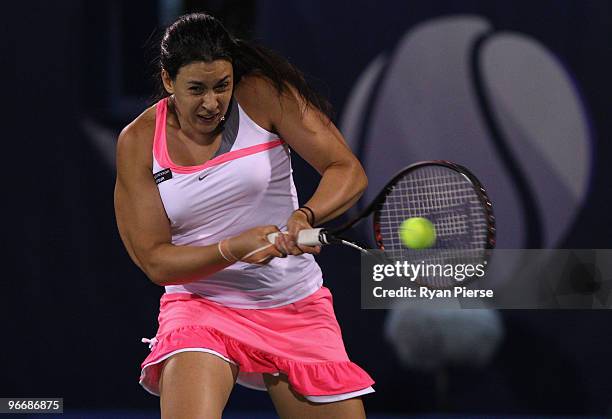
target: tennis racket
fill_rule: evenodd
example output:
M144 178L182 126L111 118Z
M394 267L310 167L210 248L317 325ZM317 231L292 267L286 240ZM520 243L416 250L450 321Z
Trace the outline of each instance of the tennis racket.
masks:
M340 244L352 247L365 253L372 254L364 245L344 237L344 233L358 223L372 215L374 241L387 260L446 265L451 264L485 264L495 244L495 221L492 205L482 184L469 170L462 166L448 161L425 161L408 166L395 175L368 206L358 216L339 228L332 230L321 228L309 229L300 231L297 242L308 246ZM405 219L422 216L433 223L436 231L436 242L431 248L417 250L405 247L399 235L400 226ZM453 280L435 272L418 279L421 284L436 288L443 288L457 284ZM268 240L273 244L278 233L268 234Z

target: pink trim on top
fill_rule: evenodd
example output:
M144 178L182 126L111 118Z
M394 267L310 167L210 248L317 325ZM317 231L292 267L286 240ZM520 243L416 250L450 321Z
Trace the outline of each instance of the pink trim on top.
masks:
M282 139L278 139L263 143L228 152L209 160L203 164L194 166L181 166L174 163L170 158L167 147L166 132L167 102L168 98L164 98L157 103L156 110L156 125L153 146L153 152L158 164L164 168L170 168L173 172L183 174L190 174L198 172L211 167L277 147L285 143Z

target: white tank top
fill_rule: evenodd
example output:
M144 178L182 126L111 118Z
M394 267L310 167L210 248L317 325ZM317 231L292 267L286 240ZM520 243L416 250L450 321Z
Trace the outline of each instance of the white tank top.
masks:
M180 166L172 163L167 149L166 132L167 99L163 99L156 105L156 125L153 149L153 173L171 228L173 245L201 246L215 244L221 240L237 235L246 230L260 225L275 225L286 231L286 221L298 205L296 189L293 181L289 147L274 134L256 125L233 98L227 114L220 148L212 159L199 166ZM239 308L267 308L285 305L309 296L322 286L322 272L311 254L275 258L263 266L238 262L216 273L187 284L166 286L166 293L186 292L197 294L224 305Z

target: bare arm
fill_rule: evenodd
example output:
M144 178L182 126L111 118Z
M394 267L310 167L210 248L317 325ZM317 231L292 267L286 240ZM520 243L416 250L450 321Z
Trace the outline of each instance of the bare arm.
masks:
M304 116L306 124L296 130L301 135L310 135L311 143L307 143L302 139L294 137L289 143L293 149L323 176L315 192L305 205L312 209L316 217L316 224L322 224L335 218L342 214L356 203L363 193L368 183L363 167L347 146L343 137L334 124L323 116L309 108Z
M216 244L207 246L176 246L171 243L171 229L157 187L153 179L150 160L150 142L143 138L142 130L132 124L121 132L117 148L117 177L114 198L117 223L121 238L131 258L153 282L161 286L188 283L216 272L230 265L220 254ZM231 251L239 258L262 244L267 244L266 235L277 230L274 226L258 227L231 239ZM280 256L279 252L273 247L267 250L273 256Z
M321 174L322 178L314 194L305 204L315 212L316 224L322 224L340 215L357 202L367 185L367 178L361 164L348 147L342 135L332 122L316 108L306 104L292 88L280 96L272 85L265 79L258 77L250 77L246 84L248 93L244 99L257 98L259 103L251 105L262 107L268 110L268 118L274 130L305 160Z
M307 162L320 173L322 177L315 192L305 205L312 209L316 217L316 224L322 224L339 216L356 203L367 186L367 178L361 164L348 147L342 135L332 122L319 111L311 106L307 106L294 94L281 96L282 106L280 115L276 115L275 126L282 138Z
M315 224L322 224L340 215L357 202L367 185L367 179L361 164L348 147L342 135L330 120L316 108L305 103L296 91L290 87L281 96L270 82L263 77L254 76L243 79L239 99L243 103L269 128L277 132L294 150L321 174L322 178L314 194L305 204L315 213ZM297 247L295 243L297 234L300 230L312 227L303 211L295 211L287 221L288 235L279 235L275 245L289 254L297 255L303 252L318 253L321 248L303 246Z

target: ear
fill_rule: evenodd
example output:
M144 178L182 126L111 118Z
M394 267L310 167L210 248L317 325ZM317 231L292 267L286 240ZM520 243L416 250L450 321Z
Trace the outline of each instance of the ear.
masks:
M165 89L169 94L173 94L174 92L174 85L173 81L168 72L164 69L162 69L161 72L161 76L163 84Z

